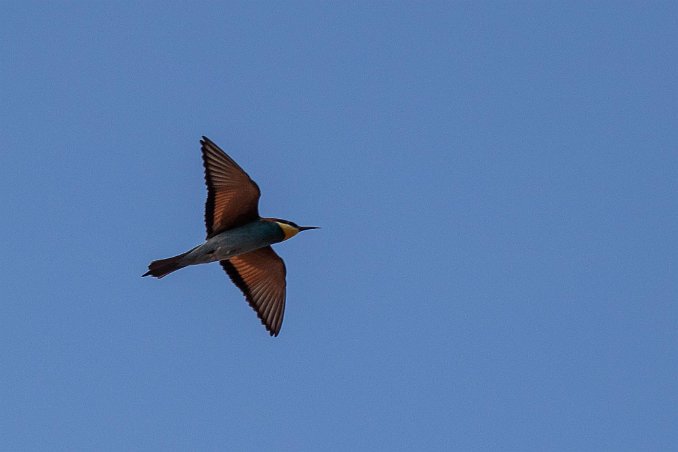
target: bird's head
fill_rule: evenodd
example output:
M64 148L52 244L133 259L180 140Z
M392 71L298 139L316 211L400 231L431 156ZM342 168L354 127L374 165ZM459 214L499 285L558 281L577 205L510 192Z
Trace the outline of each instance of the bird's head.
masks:
M266 219L274 222L281 228L284 234L284 241L294 236L300 232L306 230L317 229L320 227L310 226L299 226L295 223L290 221L274 218Z

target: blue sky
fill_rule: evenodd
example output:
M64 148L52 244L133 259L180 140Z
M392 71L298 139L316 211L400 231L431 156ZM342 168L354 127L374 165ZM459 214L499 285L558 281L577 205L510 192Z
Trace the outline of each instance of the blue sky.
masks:
M0 276L0 444L4 450L666 450L678 447L677 258L678 102L678 9L673 2L282 2L205 3L191 2L5 2L0 9L0 195L3 268ZM204 189L199 144L200 135L211 137L261 185L261 214L324 227L276 246L288 267L288 304L281 336L271 339L218 264L190 267L159 281L140 277L151 260L179 253L203 241Z

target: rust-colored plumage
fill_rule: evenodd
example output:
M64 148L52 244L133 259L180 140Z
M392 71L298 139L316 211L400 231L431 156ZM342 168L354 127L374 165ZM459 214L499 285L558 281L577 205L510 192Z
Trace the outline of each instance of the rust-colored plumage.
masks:
M277 335L281 328L284 312L286 293L286 270L284 262L273 250L270 246L221 261L222 266L236 286L241 289L250 305L256 312L262 322L271 333Z
M236 162L208 138L201 139L203 163L205 170L205 180L208 191L208 195L205 208L205 220L207 231L207 239L223 231L254 221L259 218L258 203L260 196L260 191L258 186Z

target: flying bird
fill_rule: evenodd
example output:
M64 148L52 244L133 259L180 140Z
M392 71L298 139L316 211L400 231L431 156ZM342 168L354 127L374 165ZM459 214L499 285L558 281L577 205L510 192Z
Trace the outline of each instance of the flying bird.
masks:
M283 320L286 296L286 268L284 262L269 245L289 239L302 231L319 228L310 226L299 226L293 222L276 218L263 218L259 216L258 205L260 190L258 186L239 165L212 141L203 136L201 142L202 155L208 194L205 207L206 241L185 253L172 257L151 262L144 276L163 277L186 266L219 261L234 284L241 290L271 336L278 336Z

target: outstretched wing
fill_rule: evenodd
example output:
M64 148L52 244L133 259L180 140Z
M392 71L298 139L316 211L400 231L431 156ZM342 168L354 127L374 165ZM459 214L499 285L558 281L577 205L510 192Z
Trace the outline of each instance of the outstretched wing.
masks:
M207 239L223 231L259 219L258 202L260 195L259 187L236 162L208 138L203 137L201 141L203 162L205 170L205 177L208 193L205 209L205 220L207 231Z
M241 289L250 305L256 312L261 321L272 336L278 336L283 321L286 293L286 268L283 260L268 246L220 262L226 272L237 287Z

